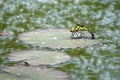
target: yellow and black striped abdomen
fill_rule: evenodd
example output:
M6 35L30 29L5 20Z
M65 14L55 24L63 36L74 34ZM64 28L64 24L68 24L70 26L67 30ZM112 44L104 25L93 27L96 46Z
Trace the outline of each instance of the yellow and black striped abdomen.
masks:
M85 31L89 30L85 27L77 26L73 27L70 29L70 32L74 32L81 31Z
M89 30L85 27L79 27L79 31L86 31Z

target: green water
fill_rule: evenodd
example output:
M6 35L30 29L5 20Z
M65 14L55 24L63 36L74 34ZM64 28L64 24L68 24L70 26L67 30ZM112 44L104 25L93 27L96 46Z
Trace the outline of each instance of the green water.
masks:
M88 27L97 35L97 37L103 40L101 44L83 49L69 50L65 51L73 58L71 61L61 64L53 66L57 69L63 70L69 74L71 80L119 80L120 78L120 26L120 5L119 7L120 1L118 0L0 0L0 33L4 32L8 33L8 36L0 37L0 62L1 66L4 65L10 65L14 64L12 62L8 62L6 55L17 50L24 50L33 49L29 45L25 45L20 42L17 38L19 34L24 32L42 28L70 28L74 22L86 24L84 25Z

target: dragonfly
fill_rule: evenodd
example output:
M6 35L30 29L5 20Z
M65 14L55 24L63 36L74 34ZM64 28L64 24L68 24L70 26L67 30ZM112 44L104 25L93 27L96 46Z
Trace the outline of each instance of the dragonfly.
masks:
M74 35L75 36L76 34L77 37L75 38L85 37L84 31L88 31L91 35L91 38L94 39L95 39L95 37L92 31L91 31L86 27L84 25L78 24L74 24L74 26L68 31L72 32L71 37L71 39L75 39ZM79 37L79 35L80 35L80 36Z

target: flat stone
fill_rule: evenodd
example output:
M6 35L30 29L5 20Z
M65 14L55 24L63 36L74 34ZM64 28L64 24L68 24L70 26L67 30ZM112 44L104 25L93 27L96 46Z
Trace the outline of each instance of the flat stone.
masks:
M76 48L80 47L78 48L83 48L85 47L94 45L99 43L101 41L97 39L91 39L91 37L90 33L86 31L84 32L85 36L85 38L77 39L71 39L71 32L69 30L65 29L47 29L43 30L39 29L38 30L27 32L24 33L19 35L19 40L20 40L25 44L30 44L36 46L43 47L47 47L55 49L58 48L58 49L63 48L67 49L68 48L72 48L72 49Z
M53 65L65 62L70 60L71 58L71 57L64 53L56 51L51 51L37 50L27 50L23 51L20 51L14 52L8 55L9 62L10 61L20 61L28 63L30 65Z
M0 73L0 80L70 80L69 77L65 72L56 70L57 69L50 68L46 68L36 67L32 67L28 66L30 67L24 66L13 66L11 67L4 67L2 70L6 71L8 73Z

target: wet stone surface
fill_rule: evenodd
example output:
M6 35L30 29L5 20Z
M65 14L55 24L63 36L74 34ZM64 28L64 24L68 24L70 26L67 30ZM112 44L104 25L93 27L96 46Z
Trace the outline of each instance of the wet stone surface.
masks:
M71 32L69 30L65 29L49 29L41 30L40 29L33 31L24 33L19 35L19 40L20 40L25 44L29 44L42 47L56 48L60 49L61 48L66 48L64 49L70 48L74 48L72 49L79 48L83 48L88 46L92 46L97 44L101 42L100 41L99 39L91 39L91 34L87 31L83 31L85 35L85 37L77 39L71 39Z

